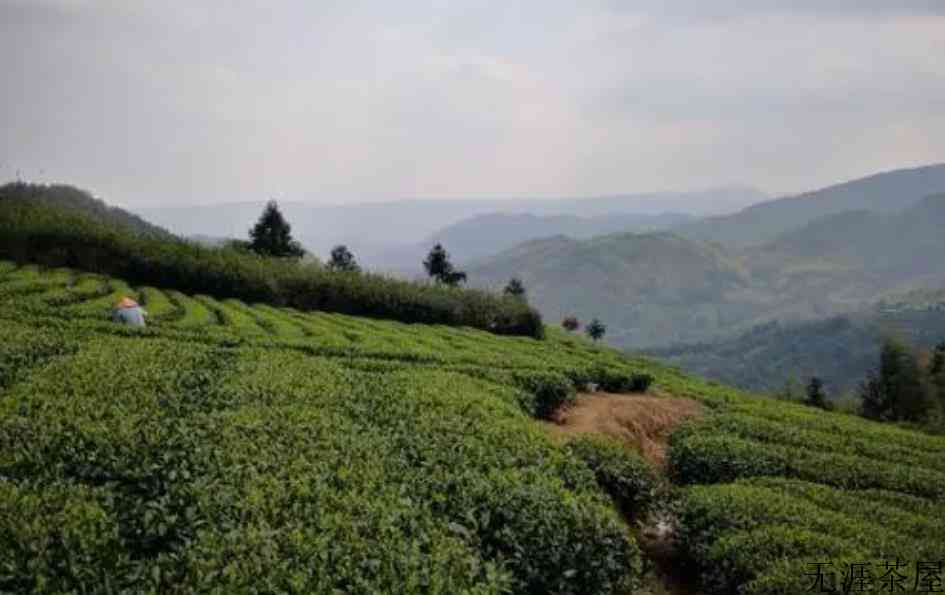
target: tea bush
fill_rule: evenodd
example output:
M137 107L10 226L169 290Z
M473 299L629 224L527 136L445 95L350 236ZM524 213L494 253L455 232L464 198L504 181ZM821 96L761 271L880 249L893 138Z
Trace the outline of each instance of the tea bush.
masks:
M613 499L616 504L625 514L635 517L643 516L654 500L657 493L658 482L655 470L636 452L628 449L625 445L609 437L588 435L574 439L567 443L566 448L576 457L586 463L594 473L598 483Z
M58 269L13 266L0 262L0 335L0 396L0 592L194 592L627 593L640 583L641 554L610 500L633 515L654 499L654 472L620 445L589 437L556 446L530 418L550 416L589 382L632 392L634 378L651 377L665 392L704 403L706 413L670 436L669 471L679 490L679 539L708 593L803 593L809 561L878 561L885 557L942 560L944 439L850 417L756 397L550 329L544 341L446 325L423 325L191 296ZM155 323L142 330L109 322L110 302L118 291L141 296Z
M564 356L550 343L445 327L421 327L328 314L308 314L142 288L144 304L160 311L157 324L138 330L108 321L109 304L97 293L64 309L40 301L26 311L21 293L0 299L0 327L13 341L0 345L0 365L7 364L0 402L0 590L40 592L195 592L624 593L638 585L642 557L627 527L599 489L592 469L553 442L529 419L536 406L551 408L575 391L564 371L601 364L628 365L617 353L597 350ZM264 318L308 332L275 334ZM46 270L23 271L30 283L43 284ZM138 291L109 280L109 301L115 291Z
M267 258L229 247L210 248L165 234L142 233L106 217L95 218L79 210L64 208L42 198L57 188L40 185L8 184L0 187L0 257L23 263L34 263L49 267L64 266L119 277L133 283L169 287L191 294L208 294L218 299L235 298L248 302L260 302L306 310L327 311L410 322L476 327L497 334L530 336L539 340L545 334L540 314L521 300L480 290L460 289L405 281L369 273L333 272L315 264L302 264L285 259Z

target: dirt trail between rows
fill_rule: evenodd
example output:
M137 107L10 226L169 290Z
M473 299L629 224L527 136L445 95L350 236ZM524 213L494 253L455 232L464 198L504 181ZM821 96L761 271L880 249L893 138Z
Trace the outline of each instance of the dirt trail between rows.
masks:
M619 440L638 452L658 469L666 470L667 438L677 426L685 420L703 415L704 407L693 400L669 396L655 391L648 395L625 395L600 392L580 395L573 405L557 412L551 421L544 424L547 430L556 438L562 440L581 434L603 434ZM640 547L652 565L652 579L643 593L647 595L699 595L691 577L681 573L674 541L673 522L657 517L635 530Z
M560 437L590 433L603 434L616 438L639 452L654 465L661 468L665 466L668 436L676 426L687 419L701 415L704 407L691 399L654 395L627 395L598 392L579 395L575 404L556 413L551 423L545 424L552 435Z

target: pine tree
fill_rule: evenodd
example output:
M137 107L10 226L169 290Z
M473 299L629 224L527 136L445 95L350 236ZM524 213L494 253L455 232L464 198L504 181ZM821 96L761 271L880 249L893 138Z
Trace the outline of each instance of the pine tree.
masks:
M437 283L441 283L450 286L455 286L466 281L467 276L465 272L455 270L449 259L449 254L438 242L430 251L423 263L425 269L430 277L434 278Z
M811 377L806 389L806 394L804 403L809 406L815 407L826 410L831 408L823 389L823 381L819 378L815 376Z
M599 319L595 318L587 325L585 332L592 340L596 342L603 338L606 332L606 327Z
M360 271L360 267L356 261L354 256L345 245L337 245L331 251L330 260L327 265L329 270L343 272L355 272Z
M885 341L881 351L878 371L872 372L860 389L861 409L864 416L874 419L884 419L894 421L922 421L927 415L932 404L930 398L928 385L924 377L915 352L901 341L891 338Z
M300 244L291 237L291 225L284 218L275 201L268 201L259 219L249 233L250 237L249 249L261 255L276 257L301 258L305 253Z
M889 405L887 397L879 376L876 370L869 370L867 377L861 384L859 388L860 408L860 415L869 419L878 420L884 420L887 416L889 412Z
M511 278L503 291L504 294L524 301L526 300L526 290L520 279L516 278Z

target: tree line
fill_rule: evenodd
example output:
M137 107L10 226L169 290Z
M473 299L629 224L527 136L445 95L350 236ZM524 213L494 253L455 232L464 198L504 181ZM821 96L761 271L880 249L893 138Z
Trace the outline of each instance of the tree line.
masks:
M923 352L899 338L889 337L883 341L877 365L869 371L857 390L857 404L855 412L866 418L878 421L911 424L937 433L945 433L945 341L940 342L929 352ZM808 405L825 409L835 408L833 402L827 397L823 383L818 377L812 377L807 385L803 402Z
M305 256L305 251L291 235L291 226L282 214L275 201L269 201L265 207L256 224L250 229L248 242L236 240L233 244L264 256L282 258L301 258ZM458 287L467 281L467 273L455 268L447 251L441 243L436 243L428 253L422 264L428 276L437 284L449 287ZM352 252L344 245L338 245L332 248L326 267L333 272L360 272L361 268ZM527 291L521 279L513 276L503 289L502 294L527 304ZM585 326L585 334L595 342L600 341L606 335L606 327L598 318L594 318ZM562 327L569 332L576 332L582 324L575 316L568 316L562 322Z
M190 293L291 307L301 310L317 310L419 323L469 326L495 333L543 337L544 329L540 314L521 299L492 292L451 287L448 283L422 284L360 271L354 256L347 250L335 249L328 267L305 259L305 250L291 236L291 228L274 203L268 205L246 240L230 242L221 247L208 247L175 236L143 233L116 220L97 217L81 208L71 208L40 199L49 188L43 185L13 184L0 187L0 258L51 267L68 267L117 277L136 285L154 285ZM461 280L460 271L448 266L443 280Z

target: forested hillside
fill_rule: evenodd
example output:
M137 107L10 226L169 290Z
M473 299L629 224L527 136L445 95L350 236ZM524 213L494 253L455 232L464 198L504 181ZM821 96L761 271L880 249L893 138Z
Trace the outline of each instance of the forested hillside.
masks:
M747 291L750 281L740 263L717 245L690 241L669 233L632 234L624 233L584 240L556 237L529 242L502 253L485 263L469 267L471 283L487 287L500 287L512 277L520 277L528 289L530 301L551 321L560 321L564 316L575 315L585 321L596 315L607 322L609 341L618 346L658 345L673 342L696 340L743 319L756 309L751 303L727 304L728 296Z
M774 239L780 235L803 226L822 217L850 211L864 210L883 213L890 213L909 208L927 196L945 192L945 163L885 172L794 196L790 196L750 206L733 215L714 217L680 227L678 233L694 239L717 241L736 247L761 244Z
M930 349L945 339L945 292L919 292L897 298L892 298L867 310L820 320L790 324L773 322L758 326L743 334L730 339L694 345L680 345L650 350L650 354L679 366L692 373L751 390L781 392L791 383L799 398L803 385L813 376L823 380L829 393L836 396L853 393L877 364L882 343L886 337L896 337L920 348Z
M525 281L532 303L552 321L573 314L584 320L597 316L609 324L608 340L617 346L633 348L663 347L679 342L709 342L739 335L767 322L805 322L856 312L887 296L919 288L945 288L945 195L928 196L896 214L857 211L825 216L762 245L737 250L715 243L688 240L674 234L617 234L584 241L556 238L525 243L471 268L471 280L496 288L513 275Z

